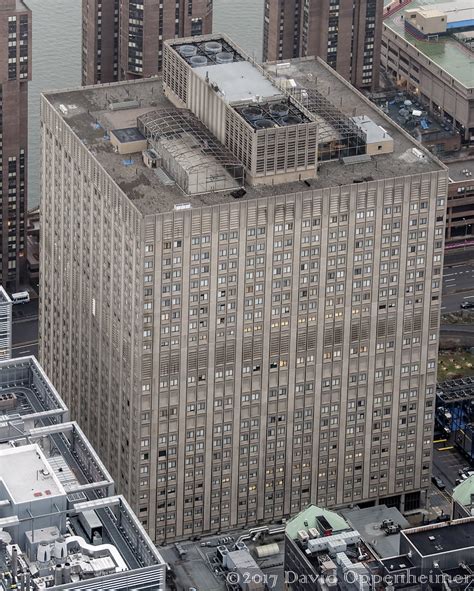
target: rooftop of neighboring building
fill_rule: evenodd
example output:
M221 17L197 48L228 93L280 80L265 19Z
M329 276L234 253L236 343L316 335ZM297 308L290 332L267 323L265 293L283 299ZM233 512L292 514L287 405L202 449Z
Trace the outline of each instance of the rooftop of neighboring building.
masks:
M115 152L109 138L111 129L123 129L137 127L137 117L155 110L169 109L173 106L164 96L160 77L143 80L46 93L45 97L52 105L86 147L144 215L171 211L176 205L188 203L193 207L230 203L234 201L233 191L216 192L188 195L169 179L144 165L141 152L125 156ZM275 185L245 186L245 194L241 195L241 199L251 199L349 184L357 182L397 177L401 175L422 173L442 169L443 165L427 151L423 149L411 138L323 62L312 58L291 61L287 67L275 70L275 65L267 66L267 73L294 79L300 87L316 89L328 99L347 117L364 115L383 127L394 140L394 152L349 165L334 161L321 163L318 177L305 182L297 182ZM131 101L128 109L110 110L110 104Z
M249 553L250 561L254 560L268 581L273 583L268 587L275 591L283 591L284 587L283 565L284 559L284 526L275 526L256 528L247 532L242 530L225 532L218 536L209 536L201 538L197 541L186 541L160 547L160 552L170 568L171 579L175 583L169 588L186 589L194 588L198 590L213 591L228 591L227 581L233 581L218 555L218 548L226 548L231 552L236 551L236 543L244 542L246 549L241 550ZM257 554L257 548L270 544L276 544L275 553L261 558ZM256 541L255 536L258 530L262 532Z
M287 522L285 532L288 537L292 539L298 539L298 533L302 531L308 531L308 529L317 527L317 523L321 517L328 523L333 534L351 529L350 526L344 518L337 513L324 508L321 508L314 505L311 505Z
M471 159L456 161L458 162L447 162L446 165L448 166L449 176L450 180L457 182L469 182L474 184L474 158L469 158Z
M65 493L64 489L49 465L44 455L38 445L34 444L16 448L4 449L0 450L0 479L4 484L14 503L17 504L30 502L37 498L45 496L57 496Z
M68 419L69 414L68 409L35 357L31 356L11 359L0 362L0 414L3 421L8 417L20 415L24 421L33 414L38 422L42 418L49 419L53 417L61 417L61 421Z
M428 556L463 549L474 548L474 517L472 518L466 518L429 526L404 530L401 535L406 537L408 540L422 556Z
M400 534L398 533L387 535L385 530L381 527L382 522L391 520L395 526L399 526L403 529L407 528L411 525L395 507L388 507L384 504L360 509L358 508L341 510L342 514L347 520L361 535L367 545L378 555L382 558L394 556L398 554L400 550Z
M437 40L433 39L429 41L416 38L406 30L403 17L406 11L421 8L434 9L446 13L449 31L450 22L470 19L472 28L474 21L472 14L472 0L412 0L403 7L384 20L384 24L394 31L441 68L467 88L472 88L474 84L474 69L472 65L472 51L454 38L450 34L439 36Z
M474 504L474 475L469 477L456 486L453 490L452 497L454 501L465 507L472 507Z
M0 285L0 303L12 303L10 298L8 294L3 287L3 286Z
M76 422L62 422L68 415L68 410L36 360L30 357L0 362L0 495L2 503L0 520L0 578L13 571L12 544L16 545L19 560L17 579L11 583L23 587L27 573L36 589L44 582L50 588L66 591L91 588L91 579L97 579L103 591L124 591L139 584L142 590L163 590L165 569L163 560L123 497L114 495L114 481ZM48 546L52 559L40 560L37 547L40 540ZM53 554L58 543L64 544L63 561ZM95 523L85 526L84 514L94 515ZM71 568L67 574L65 565L68 561Z
M23 0L0 0L0 11L4 10L7 11L28 11L30 10L26 4Z

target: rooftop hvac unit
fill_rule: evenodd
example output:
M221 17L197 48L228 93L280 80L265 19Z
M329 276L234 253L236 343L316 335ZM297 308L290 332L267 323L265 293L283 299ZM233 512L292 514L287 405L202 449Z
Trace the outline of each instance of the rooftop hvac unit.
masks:
M283 103L276 103L270 105L270 112L272 116L279 117L283 117L287 116L289 112L289 108L287 104Z
M45 542L41 542L38 546L37 551L37 558L38 562L42 563L49 562L51 559L51 547L49 543Z
M146 167L151 168L156 168L161 162L161 158L155 150L151 149L147 149L142 152L143 161Z
M330 555L334 555L341 552L345 552L347 549L347 545L345 541L343 540L337 539L333 539L335 540L330 540L327 545L327 549ZM338 536L332 536L332 538L336 538Z
M234 58L234 57L233 53L229 52L221 52L216 54L216 62L220 64L229 63L233 62Z
M275 127L275 123L272 120L268 119L259 119L254 122L254 124L255 128L260 129L266 129Z
M250 106L243 109L242 108L242 113L245 118L247 120L252 122L262 118L263 116L263 111L260 107L254 106Z
M225 557L229 552L228 548L226 546L222 545L221 545L217 547L217 555L220 561L225 564Z
M178 46L178 50L181 55L186 58L191 58L191 57L196 55L197 53L197 47L194 45L183 45L179 47Z
M204 44L204 51L209 54L213 55L222 52L222 44L216 41L209 41Z
M319 531L315 528L309 528L308 531L309 534L312 539L319 537Z
M66 540L64 537L60 537L55 540L54 547L54 555L56 559L60 560L66 558L67 554L67 547Z
M206 57L205 56L197 55L192 56L189 61L193 67L201 67L207 65L208 61Z
M306 530L302 530L298 531L298 539L303 543L308 541L309 540L309 536Z
M288 115L283 117L282 117L280 121L281 125L288 126L293 125L297 125L302 123L302 118L298 116L294 115Z

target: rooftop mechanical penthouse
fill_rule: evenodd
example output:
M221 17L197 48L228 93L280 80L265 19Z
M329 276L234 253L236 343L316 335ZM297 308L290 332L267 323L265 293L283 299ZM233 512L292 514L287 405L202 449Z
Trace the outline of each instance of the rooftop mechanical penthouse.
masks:
M40 354L47 370L113 476L155 541L170 541L273 521L294 514L310 503L332 507L386 500L402 509L420 505L429 486L447 177L445 167L323 62L308 58L256 67L229 39L219 35L165 42L164 77L47 93L42 99L42 237L40 327Z

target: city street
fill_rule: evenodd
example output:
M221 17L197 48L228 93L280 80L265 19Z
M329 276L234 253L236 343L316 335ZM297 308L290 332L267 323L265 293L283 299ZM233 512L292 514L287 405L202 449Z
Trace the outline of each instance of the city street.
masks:
M459 311L461 303L465 301L474 300L474 250L472 249L459 249L459 251L448 251L445 256L443 279L443 297L441 309L442 313Z
M435 442L433 448L433 467L432 474L442 479L446 486L444 491L439 490L434 483L431 484L429 492L429 505L437 515L446 514L450 514L452 502L451 494L456 484L455 482L459 477L459 470L470 465L467 460L448 440L435 438Z
M12 310L13 321L12 334L12 353L13 357L19 357L27 355L33 355L37 357L38 353L38 299L35 299L25 304L14 304Z

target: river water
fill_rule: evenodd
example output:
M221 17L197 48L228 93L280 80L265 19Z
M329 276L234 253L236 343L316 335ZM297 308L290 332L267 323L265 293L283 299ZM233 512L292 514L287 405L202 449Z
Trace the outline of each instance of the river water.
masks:
M79 86L81 77L81 0L27 0L28 5L32 12L33 30L33 59L32 70L33 78L29 85L29 169L28 174L29 186L28 197L29 201L28 208L32 209L39 204L39 140L40 132L39 109L39 98L42 91L47 90Z

